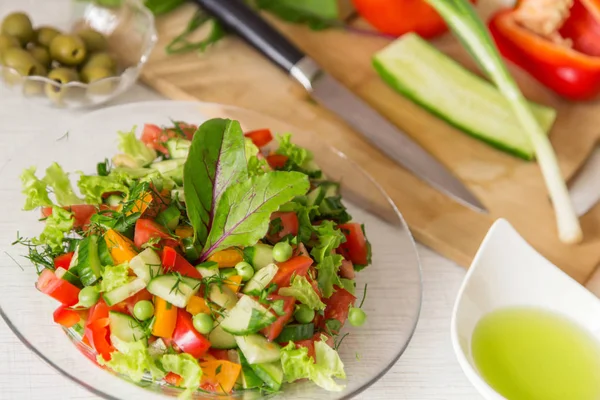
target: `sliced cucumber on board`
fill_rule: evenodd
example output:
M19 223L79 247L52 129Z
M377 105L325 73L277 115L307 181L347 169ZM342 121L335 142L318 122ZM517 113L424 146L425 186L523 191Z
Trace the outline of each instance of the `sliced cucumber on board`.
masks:
M508 102L493 84L472 73L455 61L441 52L417 35L412 33L404 35L377 53L373 60L374 67L381 77L394 89L415 103L467 133L496 147L528 160L533 159L535 155L534 149L513 112ZM549 131L556 117L556 111L548 107L530 102L531 110L545 132Z

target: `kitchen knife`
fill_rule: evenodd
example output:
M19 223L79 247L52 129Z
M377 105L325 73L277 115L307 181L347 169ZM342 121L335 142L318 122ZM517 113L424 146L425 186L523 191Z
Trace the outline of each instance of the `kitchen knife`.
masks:
M359 132L385 154L425 181L464 204L476 210L486 210L471 192L437 160L416 143L406 134L397 128L339 82L321 69L315 61L304 54L265 21L241 0L195 0L201 7L222 22L226 28L237 34L297 80L317 102L339 116L347 123Z

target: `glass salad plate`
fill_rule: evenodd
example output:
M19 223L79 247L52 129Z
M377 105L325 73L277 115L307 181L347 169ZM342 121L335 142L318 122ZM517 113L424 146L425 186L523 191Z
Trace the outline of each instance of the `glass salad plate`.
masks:
M367 315L367 323L360 327L344 326L341 335L348 332L339 349L346 372L345 389L340 392L327 392L307 380L284 385L282 391L268 397L276 399L348 399L368 388L389 370L404 352L416 327L420 309L422 288L420 266L413 239L400 213L375 181L341 153L323 144L316 133L304 132L278 120L244 109L208 103L162 101L140 103L103 109L86 115L73 124L69 131L48 133L13 154L0 170L0 186L3 211L0 216L0 263L3 273L0 295L0 313L8 325L27 347L62 374L99 396L108 399L163 399L167 396L177 396L182 390L149 382L135 385L90 362L77 348L78 339L62 330L53 320L52 315L58 304L55 300L38 292L35 286L37 276L35 268L24 257L25 249L10 244L18 237L35 237L42 231L38 213L22 211L23 201L19 176L24 168L36 166L41 173L55 160L66 170L95 173L96 163L117 153L117 131L127 131L137 124L139 134L144 123L168 125L174 120L198 124L209 118L228 118L240 121L244 131L268 127L275 133L291 132L293 142L312 151L318 164L329 179L341 182L343 200L354 220L363 223L372 246L373 264L357 275L357 298L361 301L363 288L368 282L368 291L363 308ZM251 392L237 392L230 397L240 399L261 399L262 395ZM218 395L196 392L195 399L224 398Z

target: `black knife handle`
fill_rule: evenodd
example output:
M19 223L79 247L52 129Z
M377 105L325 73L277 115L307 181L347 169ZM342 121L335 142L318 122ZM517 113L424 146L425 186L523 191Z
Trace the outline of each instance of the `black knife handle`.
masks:
M265 21L253 10L241 0L193 0L198 4L206 11L211 14L223 23L225 27L238 35L270 59L278 66L290 73L292 69L305 55L296 47Z

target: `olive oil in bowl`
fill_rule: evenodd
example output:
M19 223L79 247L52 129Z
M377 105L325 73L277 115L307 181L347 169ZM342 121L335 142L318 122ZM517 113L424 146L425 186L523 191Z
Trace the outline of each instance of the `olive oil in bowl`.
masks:
M490 312L479 321L474 329L471 343L474 362L481 375L492 388L509 400L600 400L600 343L587 331L565 317L543 309L528 307L509 307Z

